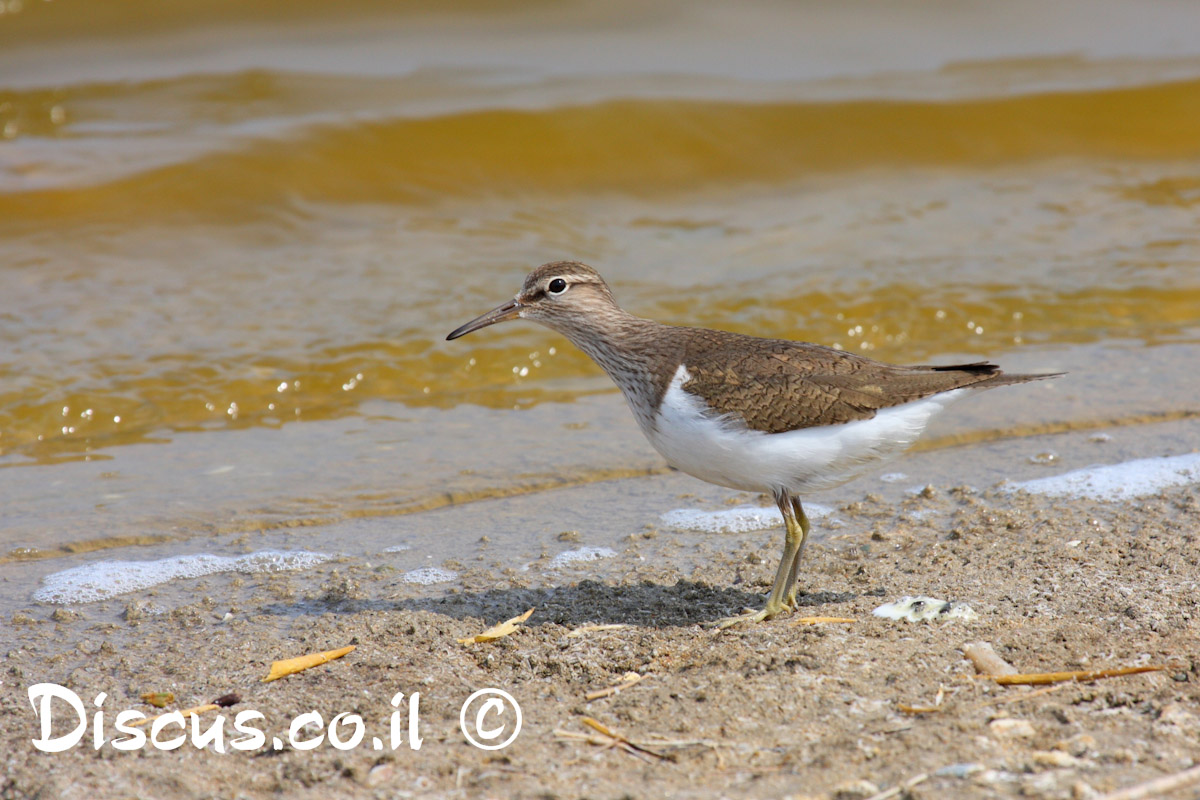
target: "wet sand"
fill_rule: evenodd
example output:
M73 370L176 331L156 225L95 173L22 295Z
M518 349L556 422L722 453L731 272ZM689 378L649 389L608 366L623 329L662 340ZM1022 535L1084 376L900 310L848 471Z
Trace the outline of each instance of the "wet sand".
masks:
M909 797L1087 797L1193 767L1200 752L1200 504L1191 485L1123 503L1056 499L1005 491L982 479L999 463L1021 478L1195 446L1194 424L1184 423L1003 441L912 455L895 465L908 477L887 484L871 476L820 498L832 508L804 557L802 610L762 624L714 633L705 623L761 602L775 570L781 531L690 535L656 526L648 497L705 510L764 499L717 490L679 475L658 475L433 511L464 546L440 565L461 575L452 586L407 584L386 558L344 558L301 573L206 578L188 585L76 607L35 606L13 615L0 698L0 735L6 755L4 797L220 796L225 797L862 797L911 783ZM118 710L155 711L138 699L146 691L172 692L180 709L236 692L241 702L227 709L227 747L235 713L255 708L269 744L253 752L92 748L90 734L66 753L40 753L30 743L39 734L26 689L38 680L64 684L88 704L105 691L106 738ZM467 745L459 726L459 708L473 691L491 686L511 693L523 709L522 733L504 750L489 752ZM982 640L1022 673L1164 665L1162 671L1045 688L1003 687L977 675L961 648ZM298 715L315 709L327 724L344 711L362 716L366 736L357 749L270 747ZM972 621L909 623L875 618L871 609L909 593L967 602L979 615ZM419 693L420 750L387 747L394 693ZM260 682L273 660L349 645L357 648L346 657L270 684ZM523 516L542 551L506 553L500 531L513 515ZM487 644L456 641L533 607L535 613L515 634ZM610 545L616 556L546 569L563 550ZM589 701L586 694L622 683L631 671L644 679L618 693ZM615 746L586 723L589 718L640 747ZM807 615L854 619L852 623L795 624ZM581 513L592 522L576 531L561 527ZM1029 457L1054 451L1050 470ZM589 624L624 627L576 633ZM56 715L58 734L73 727Z

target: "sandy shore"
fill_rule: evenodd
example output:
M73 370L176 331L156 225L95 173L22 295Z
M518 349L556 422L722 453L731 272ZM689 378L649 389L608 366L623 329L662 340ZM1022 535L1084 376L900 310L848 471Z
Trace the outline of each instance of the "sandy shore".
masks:
M36 606L9 619L0 706L5 769L1 797L759 797L864 798L898 786L917 798L1017 797L1083 798L1192 768L1200 754L1200 505L1191 486L1126 503L1057 499L943 483L896 501L848 488L805 557L803 610L760 625L714 633L703 624L761 601L775 568L780 530L678 538L650 527L616 531L624 546L618 555L542 582L485 554L495 546L482 539L460 558L461 588L422 587L397 581L396 570L350 558L305 572L204 581L168 613L146 613L149 600L125 597L97 607ZM104 737L112 740L117 711L157 712L138 698L145 692L171 692L177 710L236 692L238 704L202 715L204 731L220 713L226 718L225 755L184 744L178 750L93 748L91 732L64 753L41 753L27 688L42 681L68 687L93 714L95 696L104 691ZM460 730L459 710L473 691L503 688L521 705L524 726L513 744L493 752L472 747ZM1021 673L1163 665L1162 671L1050 687L1004 687L978 675L961 648L985 641ZM968 602L979 615L972 621L898 623L872 616L875 606L913 592ZM306 751L287 742L291 721L313 710L328 724L339 714L358 714L366 731L361 745L344 751L326 740ZM356 648L343 658L272 683L261 683L271 661L351 644ZM244 752L232 748L234 716L247 709L262 712L263 746ZM492 643L462 644L457 641L531 608L536 610L518 632ZM1002 443L942 454L946 464L988 463ZM54 735L69 733L77 719L64 701L54 701ZM418 692L419 751L408 740L409 696ZM403 691L394 750L389 723L395 693ZM588 701L587 695L633 678L643 679L619 692ZM486 728L513 722L510 710L482 718ZM855 621L796 624L801 616L840 617ZM588 719L634 744L607 740ZM298 733L301 742L319 735L311 726Z

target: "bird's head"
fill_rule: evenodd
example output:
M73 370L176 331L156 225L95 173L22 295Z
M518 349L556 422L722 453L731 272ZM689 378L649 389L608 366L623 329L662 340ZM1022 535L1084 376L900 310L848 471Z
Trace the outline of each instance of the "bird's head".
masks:
M451 340L496 323L518 318L535 321L569 336L599 315L619 310L607 285L595 270L583 263L564 261L545 264L535 269L527 276L519 293L511 300L459 327L446 337Z

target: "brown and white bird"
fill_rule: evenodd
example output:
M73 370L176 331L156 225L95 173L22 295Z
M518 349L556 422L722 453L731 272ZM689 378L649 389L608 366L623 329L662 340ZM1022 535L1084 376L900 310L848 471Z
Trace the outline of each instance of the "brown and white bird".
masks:
M619 306L597 271L579 262L553 262L532 270L515 298L451 332L448 340L515 317L536 321L562 334L603 368L621 390L644 435L671 466L705 481L734 489L772 494L783 516L786 532L783 555L765 608L719 621L721 627L744 621L763 621L796 606L797 571L809 524L797 495L842 484L874 465L904 451L919 437L932 417L950 403L972 391L1045 378L1052 375L1009 375L988 362L946 366L897 366L815 344L763 338L716 330L668 325L629 314Z

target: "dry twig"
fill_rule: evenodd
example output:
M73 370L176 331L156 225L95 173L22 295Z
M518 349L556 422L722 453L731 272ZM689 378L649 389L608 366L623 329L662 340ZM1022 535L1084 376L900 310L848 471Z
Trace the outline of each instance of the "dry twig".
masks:
M1149 666L1094 670L1083 670L1047 673L1025 673L996 676L990 676L998 685L1044 685L1069 681L1082 682L1089 682L1101 679L1164 670L1168 667L1156 665Z
M581 721L601 735L597 736L561 730L556 730L555 734L559 739L582 741L608 748L616 747L636 757L646 760L648 755L661 760L668 757L644 746L633 742L622 735L614 732L593 718L583 717Z
M979 703L974 707L982 707L1012 703L1034 698L1039 696L1056 692L1067 687L1070 684L1064 683L1060 683L1012 695L1006 695L1002 697L985 701Z
M613 732L601 723L594 719L589 717L583 717L582 721L587 725L603 735L611 738L624 748L660 759L667 759L665 755L651 750L644 746L637 744L620 734Z
M896 709L903 713L915 715L921 714L936 713L944 710L942 704L945 697L945 690L943 686L939 687L932 706L913 706L905 704L898 704Z
M589 702L594 700L599 699L616 694L625 689L633 686L645 679L648 675L642 675L632 671L624 674L621 683L602 689L590 692L585 695L585 700Z
M635 741L613 731L602 723L590 717L583 717L582 722L596 732L592 734L556 729L553 734L560 740L582 742L607 748L618 748L634 756L646 761L650 760L647 756L662 760L673 760L673 756L661 753L652 748L678 748L696 746L717 747L713 742L705 740L685 740L655 739L651 741ZM717 750L718 761L721 755Z

